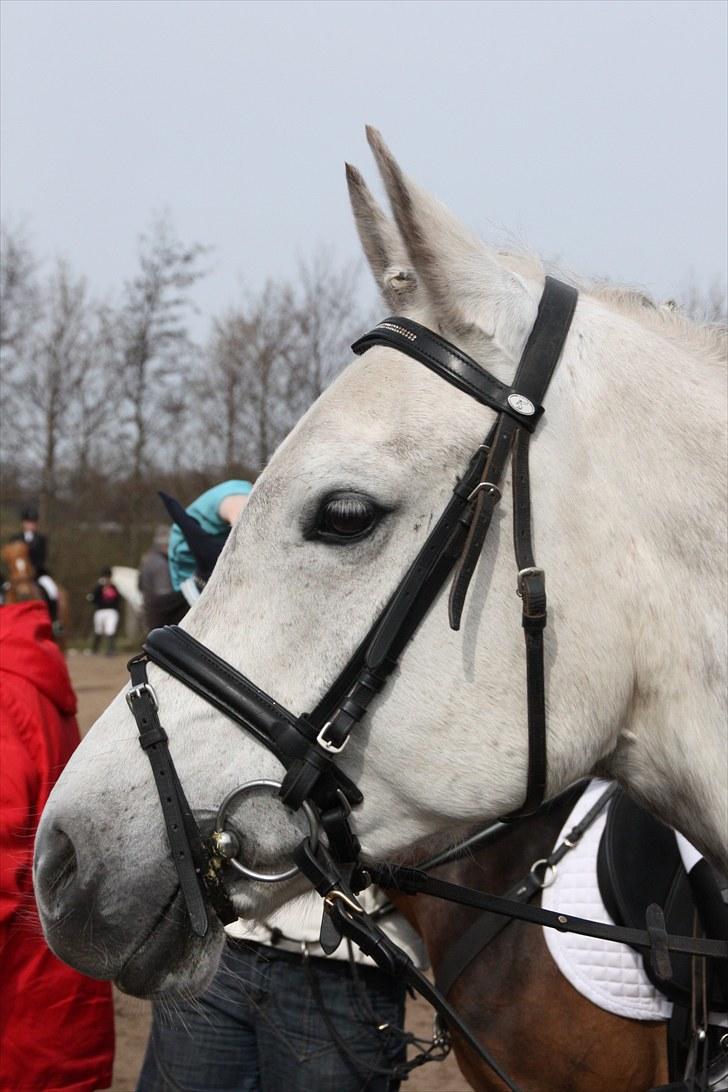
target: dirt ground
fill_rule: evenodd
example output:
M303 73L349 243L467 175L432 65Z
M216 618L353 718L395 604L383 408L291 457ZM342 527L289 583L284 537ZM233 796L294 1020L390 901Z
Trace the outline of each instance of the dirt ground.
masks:
M68 657L69 668L79 702L79 724L83 735L128 679L125 667L127 656L91 656L71 650ZM150 1015L149 1003L115 992L116 1032L116 1053L112 1092L134 1092L146 1044ZM468 1092L469 1087L461 1076L451 1055L444 1063L434 1063L416 1071L403 1086L409 1092ZM407 1027L421 1036L429 1037L432 1024L432 1009L422 1001L409 1001L407 1009Z

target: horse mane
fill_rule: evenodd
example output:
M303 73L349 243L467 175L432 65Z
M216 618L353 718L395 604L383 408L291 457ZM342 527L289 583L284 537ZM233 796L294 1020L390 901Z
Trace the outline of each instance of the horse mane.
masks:
M657 302L646 292L639 288L614 284L605 280L584 278L549 264L549 269L534 253L499 250L499 255L512 271L531 278L541 279L546 271L572 285L585 295L596 300L613 312L629 319L646 329L681 345L688 351L709 362L725 366L728 361L728 325L721 322L702 322L689 315L675 301Z
M682 345L690 352L699 356L708 362L726 366L728 354L728 325L721 323L702 322L691 317L674 300L658 304L646 293L638 289L596 282L584 286L584 293L595 298L617 313L632 319L645 328Z

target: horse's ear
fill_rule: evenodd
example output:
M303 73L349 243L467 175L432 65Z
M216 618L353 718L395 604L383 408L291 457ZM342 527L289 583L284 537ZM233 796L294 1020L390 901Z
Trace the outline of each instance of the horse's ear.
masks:
M447 208L404 175L378 131L368 126L367 135L387 192L396 224L416 274L426 291L439 323L465 341L482 349L494 344L514 361L518 359L536 315L537 299L528 289L524 280L510 269L488 248L462 225Z
M417 280L411 262L394 223L388 218L377 204L359 171L350 164L346 164L346 175L351 204L360 241L376 282L387 304L395 310L413 302L417 286Z

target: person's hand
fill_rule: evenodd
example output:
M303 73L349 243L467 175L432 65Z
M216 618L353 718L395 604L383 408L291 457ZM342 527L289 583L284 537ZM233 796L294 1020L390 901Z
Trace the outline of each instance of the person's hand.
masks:
M219 516L232 526L236 521L247 503L249 496L244 494L232 494L222 500L218 509Z

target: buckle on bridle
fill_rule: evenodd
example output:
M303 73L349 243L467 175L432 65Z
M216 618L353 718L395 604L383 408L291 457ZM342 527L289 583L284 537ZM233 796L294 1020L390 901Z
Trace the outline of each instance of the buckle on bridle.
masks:
M530 576L539 574L544 575L544 571L541 567L531 566L523 569L518 572L516 594L521 598L523 598L524 592L524 581Z
M364 913L363 907L351 896L336 888L334 888L323 897L323 901L329 909L333 909L336 902L341 902L351 911L360 914Z
M143 682L129 688L125 696L126 702L130 710L133 712L133 699L139 697L144 693L148 694L156 712L159 708L158 700L153 686L148 682Z
M479 492L488 490L490 496L494 496L497 503L500 500L502 495L500 489L493 483L486 481L481 481L471 492L467 498L468 502L472 501Z
M342 752L348 743L350 737L347 735L339 746L326 738L325 734L332 725L333 721L329 719L323 726L316 737L316 742L327 752L331 754L338 754Z

